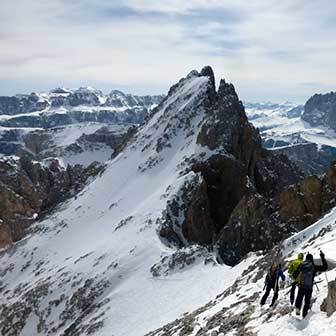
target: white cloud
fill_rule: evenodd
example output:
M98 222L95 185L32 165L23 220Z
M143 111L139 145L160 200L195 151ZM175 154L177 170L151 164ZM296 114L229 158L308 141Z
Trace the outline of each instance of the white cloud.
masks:
M225 77L236 85L241 97L245 99L304 99L314 92L333 88L336 72L333 59L336 51L335 31L336 25L333 21L336 13L336 4L326 0L320 1L285 0L280 2L273 0L246 1L240 0L234 1L200 0L181 1L177 0L163 1L145 0L103 1L55 0L46 1L22 0L18 1L2 0L0 12L0 94L15 93L15 82L21 89L25 84L28 91L62 83L84 85L91 83L112 88L116 86L126 87L139 92L156 92L167 88L192 69L208 64L212 65L218 77ZM302 83L316 83L317 87L300 85Z

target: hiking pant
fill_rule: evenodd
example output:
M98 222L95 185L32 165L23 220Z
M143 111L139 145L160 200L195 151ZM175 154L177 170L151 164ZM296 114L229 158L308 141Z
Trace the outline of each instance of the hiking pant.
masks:
M299 289L295 304L295 307L300 310L301 309L303 298L304 300L304 304L302 316L305 317L307 314L310 307L310 302L312 295L313 289L311 288L299 288Z
M296 286L297 286L296 282L292 282L291 286L290 295L290 301L291 305L293 305L295 300L295 294Z
M263 305L264 305L270 293L271 289L273 289L274 290L274 294L272 300L272 302L270 306L273 306L278 297L278 293L279 289L278 284L275 289L274 289L275 285L273 284L268 284L267 286L266 284L266 289L265 293L262 298L260 304Z

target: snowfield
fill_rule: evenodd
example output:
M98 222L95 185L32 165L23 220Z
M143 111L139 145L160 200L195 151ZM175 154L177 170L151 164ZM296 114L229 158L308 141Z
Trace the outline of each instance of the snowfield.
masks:
M80 141L80 137L84 134L92 134L104 126L108 130L116 134L126 133L128 128L132 125L111 125L93 122L85 122L57 127L47 130L50 137L50 147L48 150L55 148L54 154L60 153L56 157L65 168L69 164L71 165L80 164L84 166L88 166L95 161L103 163L109 160L113 153L113 149L109 146L105 144L85 144ZM76 143L81 148L81 152L72 151L66 148L66 147ZM42 161L48 161L48 158Z

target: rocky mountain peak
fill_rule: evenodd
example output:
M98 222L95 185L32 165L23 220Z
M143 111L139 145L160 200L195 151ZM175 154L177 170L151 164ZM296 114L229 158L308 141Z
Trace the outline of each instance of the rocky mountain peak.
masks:
M301 178L300 172L283 156L274 156L262 148L260 135L256 129L249 123L242 104L233 85L221 80L218 92L214 91L214 76L210 67L206 67L199 73L194 71L171 88L167 97L159 107L158 113L164 111L162 115L156 115L155 120L162 122L169 115L169 121L165 122L164 134L160 136L160 149L164 147L173 148L174 138L179 136L178 129L186 129L185 143L196 142L196 148L200 155L193 154L189 159L191 170L199 176L192 183L188 182L181 189L181 195L167 207L168 217L160 232L162 236L178 245L193 242L207 245L218 244L221 256L226 263L234 264L244 255L255 247L259 249L268 248L281 237L274 233L280 224L269 218L276 207L265 201ZM183 204L183 215L179 214L179 218L185 218L179 229L173 223L176 204ZM245 231L250 231L250 239L242 238ZM265 236L255 235L254 231L265 231ZM157 124L154 129L160 130Z
M225 83L227 82L223 79L221 79L218 91L218 95L223 99L227 99L228 97L232 98L231 97L236 100L238 100L238 96L232 83Z
M210 66L207 66L203 67L200 73L200 76L205 76L209 77L211 83L214 90L215 90L215 78L213 70Z
M332 92L325 94L315 94L308 100L304 106L304 111L301 117L303 120L307 122L313 126L324 126L336 130L336 92Z
M50 93L61 94L67 94L71 93L71 90L67 89L68 88L63 88L59 87L59 88L52 89L50 92Z

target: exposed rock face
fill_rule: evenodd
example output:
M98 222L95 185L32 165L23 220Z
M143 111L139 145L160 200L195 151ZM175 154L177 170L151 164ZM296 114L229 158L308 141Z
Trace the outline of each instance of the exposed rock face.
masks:
M311 143L305 143L301 144L293 145L275 150L274 152L283 154L287 155L289 159L295 163L307 176L314 174L323 174L328 168L332 162L336 160L336 149L333 147L323 145L319 149L317 144Z
M217 244L220 257L227 263L233 264L238 260L251 251L268 249L272 247L275 243L279 241L284 233L279 233L279 226L274 215L274 210L269 202L266 198L259 194L255 194L247 195L241 198L241 199L232 212L226 225L221 229Z
M172 200L168 200L167 207L167 211L165 215L165 221L161 227L159 234L169 242L181 247L188 244L188 241L196 241L202 244L211 244L213 241L213 236L215 232L214 224L210 215L210 207L209 200L207 196L207 185L203 177L199 173L195 177L187 181Z
M0 248L5 246L21 238L24 234L24 230L28 226L35 220L37 216L50 209L60 202L80 191L83 187L89 176L94 176L104 167L94 164L85 169L78 165L65 169L59 166L58 161L52 161L49 167L44 167L40 164L32 161L25 157L18 159L10 158L0 159Z
M283 185L281 189L274 188L273 192L258 188L259 192L255 192L252 188L250 194L245 194L231 213L226 225L221 229L217 243L217 247L222 258L226 263L230 263L235 260L239 260L243 256L250 251L269 249L284 238L297 231L306 228L320 218L336 205L336 187L335 183L336 167L334 163L328 170L325 175L321 177L313 176L308 177L298 183L287 186ZM276 183L276 179L272 182Z
M263 150L261 157L257 160L256 165L254 172L254 178L255 184L257 191L271 198L275 197L278 193L285 189L288 186L297 182L303 178L302 172L297 168L295 164L288 159L287 156L274 154L271 152Z
M328 283L328 294L321 305L320 310L326 312L328 317L330 317L336 310L336 280L335 280Z
M287 112L288 119L289 118L296 118L301 116L304 110L304 106L300 105L297 105L299 106L293 108Z
M99 129L95 132L91 134L84 134L77 140L80 142L85 141L95 143L102 143L107 145L111 147L114 151L118 151L130 138L136 131L136 126L132 126L127 129L127 131L122 133L113 131L110 131L107 127L103 127Z
M29 95L19 95L12 97L0 97L0 114L4 114L0 119L0 155L28 156L36 160L43 160L47 158L61 158L65 162L73 165L77 163L87 165L94 161L104 162L125 143L125 138L129 138L128 128L141 125L151 109L161 102L164 96L137 96L114 90L108 95L104 95L101 91L90 88L81 88L73 90L59 88L47 93L36 93ZM101 124L101 129L97 130Z
M247 190L246 185L247 185L246 168L238 161L226 156L215 155L206 162L201 164L197 164L193 167L196 172L200 171L207 185L207 197L209 201L211 213L211 217L214 222L212 235L213 235L219 232L227 222L234 208Z
M39 96L34 93L29 94L31 95L21 95L10 97L4 96L0 96L0 115L4 114L11 115L19 114L24 113L28 113L34 111L40 111L44 109L48 106L48 102L45 100L41 100Z
M40 130L41 131L36 131L30 132L23 137L23 142L25 146L30 152L36 156L45 150L49 148L52 137L50 133Z
M298 184L291 186L280 194L280 200L279 204L280 208L280 214L281 220L290 224L299 229L302 229L310 225L336 205L336 187L335 183L336 171L336 164L334 163L327 171L323 177L311 176L306 178Z
M321 203L322 183L317 176L307 177L301 184L292 186L280 194L280 212L281 218L286 221L296 222L299 229L302 229L314 222L321 214Z
M304 112L302 115L302 119L307 122L314 126L322 126L329 127L336 130L336 92L331 92L326 94L316 94L309 99L306 103L304 107Z

